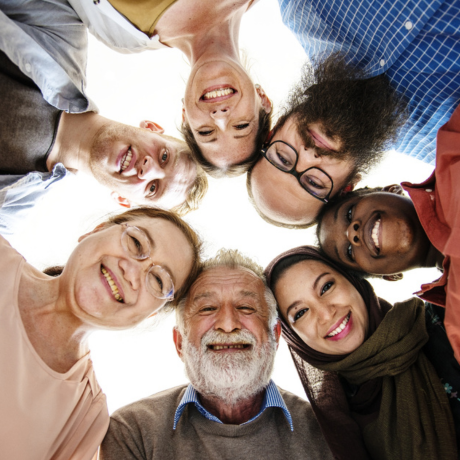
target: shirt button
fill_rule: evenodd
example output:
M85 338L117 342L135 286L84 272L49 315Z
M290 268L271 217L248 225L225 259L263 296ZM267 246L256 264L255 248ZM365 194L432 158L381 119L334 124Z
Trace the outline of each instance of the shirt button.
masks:
M430 189L426 189L425 191L430 193L431 192L434 190Z
M382 68L385 64L385 61L386 60L382 59L380 61L380 65Z
M413 27L413 23L410 21L406 21L405 23L405 27L407 30L411 30Z
M25 69L27 73L30 73L32 69L30 63L26 63L25 65Z

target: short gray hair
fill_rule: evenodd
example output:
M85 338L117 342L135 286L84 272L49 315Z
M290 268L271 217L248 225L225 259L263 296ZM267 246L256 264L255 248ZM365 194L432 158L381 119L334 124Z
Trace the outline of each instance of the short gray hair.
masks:
M263 282L265 289L264 297L267 304L268 312L268 327L271 331L275 326L278 320L277 306L275 298L267 283L262 267L250 258L244 255L236 249L229 249L221 248L214 257L209 259L204 262L202 272L200 275L205 272L220 267L224 267L232 269L246 269L250 271ZM178 303L176 310L176 324L179 331L183 335L186 331L184 320L184 312L188 299L189 288L187 295Z

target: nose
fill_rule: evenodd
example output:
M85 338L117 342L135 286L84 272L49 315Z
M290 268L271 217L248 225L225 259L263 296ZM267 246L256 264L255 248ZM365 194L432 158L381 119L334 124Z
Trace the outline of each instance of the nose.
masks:
M122 272L123 277L131 286L134 291L138 290L141 286L141 277L145 275L146 271L150 268L151 264L152 264L149 258L142 260L135 260L131 258L121 258L118 264Z
M232 304L226 304L221 306L218 312L214 326L214 329L227 333L235 332L241 329L241 325L238 312Z
M323 304L317 311L318 322L322 324L330 322L334 318L336 311L336 307L332 304Z
M317 153L315 148L311 147L306 147L302 145L298 153L299 157L296 167L297 172L302 172L312 167L320 165L321 160L321 156Z
M346 234L347 234L347 238L352 245L356 246L360 246L362 242L361 228L361 224L357 221L352 221L354 222L351 222L347 229Z
M138 177L141 179L161 179L165 177L165 171L159 166L158 162L153 159L150 155L146 155L140 162L138 166Z
M211 109L210 114L211 117L219 127L220 129L224 130L227 126L230 113L230 107L228 106L223 106L225 107Z

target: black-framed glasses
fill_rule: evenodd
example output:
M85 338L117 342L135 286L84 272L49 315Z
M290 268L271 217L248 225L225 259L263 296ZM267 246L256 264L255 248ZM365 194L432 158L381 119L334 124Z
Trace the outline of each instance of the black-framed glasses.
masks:
M146 287L150 294L159 299L172 301L174 298L174 285L170 275L162 266L154 264L150 257L151 247L148 237L145 232L137 227L124 223L120 225L124 228L121 237L122 246L126 253L136 260L141 260L150 259L152 264L146 275Z
M267 161L281 171L293 175L297 180L302 188L315 198L327 204L333 188L333 182L331 177L324 171L317 167L311 167L300 173L296 171L296 167L299 157L298 152L289 144L278 139L260 151Z

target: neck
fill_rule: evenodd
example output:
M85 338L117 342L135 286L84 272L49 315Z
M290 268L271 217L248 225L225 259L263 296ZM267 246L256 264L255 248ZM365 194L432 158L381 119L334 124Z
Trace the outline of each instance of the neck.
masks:
M83 356L89 351L87 341L91 330L69 311L65 298L67 292L60 286L60 277L54 278L49 277L27 264L21 277L18 302L22 320L29 339L37 353L46 364L56 372L65 373Z
M248 5L244 5L239 8L232 11L222 18L218 16L218 20L212 20L208 23L204 22L201 16L200 25L193 34L189 34L181 35L164 40L162 37L162 42L172 47L180 49L187 57L192 67L198 62L206 61L216 59L228 58L239 61L239 33L240 23L243 15ZM160 36L167 35L160 33Z
M204 408L224 423L229 424L239 425L246 422L256 416L259 412L261 408L266 390L263 390L256 395L243 401L238 401L236 404L232 405L221 399L200 395L200 401Z
M435 267L441 269L444 259L444 255L439 251L431 244L430 244L425 261L423 265L425 267Z
M59 123L54 146L47 160L47 168L51 171L55 164L59 162L63 164L68 169L74 171L81 171L86 173L90 173L89 163L91 148L96 134L103 125L107 124L108 120L101 116L93 112L88 112L81 114L70 114L63 112Z

